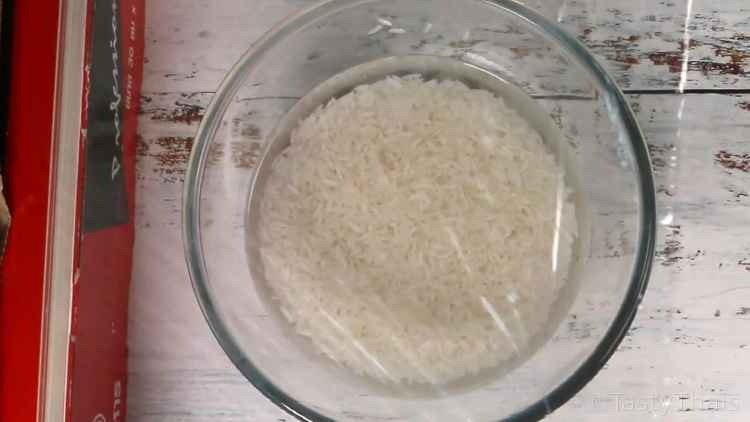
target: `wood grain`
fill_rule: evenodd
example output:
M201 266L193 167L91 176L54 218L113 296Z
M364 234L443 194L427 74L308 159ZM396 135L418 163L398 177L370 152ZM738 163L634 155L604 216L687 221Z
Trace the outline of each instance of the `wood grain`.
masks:
M622 2L611 0L530 0L529 4L560 24L586 44L617 80L623 89L631 90L698 89L750 89L750 55L750 4L743 0L642 1ZM144 93L213 91L231 66L252 43L281 19L311 2L302 0L255 0L251 2L239 0L222 0L218 3L201 0L163 0L148 4L147 41L147 59Z
M747 421L750 417L750 391L746 386L750 341L745 334L750 326L750 145L745 140L750 126L750 95L735 92L750 88L744 66L749 45L744 31L750 32L750 4L740 0L726 0L717 4L699 0L682 2L550 1L531 3L581 37L627 90L652 94L633 94L628 97L646 135L656 176L659 226L657 253L649 290L631 330L605 369L577 397L549 418L555 421L626 421L655 419L673 421ZM180 197L188 152L199 120L217 84L242 51L270 26L305 3L301 1L222 0L220 4L206 0L163 0L149 3L147 63L138 154L138 192L136 252L131 293L129 419L136 422L265 422L293 420L261 396L232 366L211 335L196 304L184 264L180 235ZM230 157L236 165L252 165L252 151L242 151ZM686 90L724 90L723 94L664 94L680 87ZM589 335L589 327L572 325L566 328L572 337ZM559 113L575 112L575 101L561 103ZM575 128L565 128L567 134L575 138ZM263 137L250 129L248 136Z

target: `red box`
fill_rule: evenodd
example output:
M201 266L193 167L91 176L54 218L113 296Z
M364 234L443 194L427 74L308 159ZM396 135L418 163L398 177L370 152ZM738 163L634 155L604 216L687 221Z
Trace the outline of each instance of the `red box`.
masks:
M0 421L108 422L125 420L127 299L132 259L134 204L134 160L139 93L142 76L144 12L143 0L64 0L53 2L14 1L11 24L10 89L4 175L9 205L13 220L0 278Z

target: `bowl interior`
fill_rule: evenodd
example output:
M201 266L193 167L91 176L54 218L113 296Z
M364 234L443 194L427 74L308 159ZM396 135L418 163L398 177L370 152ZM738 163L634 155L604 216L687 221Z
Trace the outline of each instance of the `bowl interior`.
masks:
M235 364L264 394L300 418L312 420L457 420L490 421L546 414L568 399L599 370L628 327L644 289L653 247L653 186L645 146L635 121L617 88L579 44L539 16L512 1L448 0L402 0L358 1L336 0L324 2L281 24L257 44L240 61L220 89L200 128L186 181L184 227L187 258L196 293L214 333ZM427 387L415 393L413 388L372 382L317 356L283 319L252 269L252 212L248 212L249 195L259 161L287 115L302 97L328 79L352 67L391 56L422 55L452 58L480 68L515 85L535 102L558 128L570 168L575 170L576 200L586 215L579 216L580 255L575 264L576 295L564 299L558 310L560 323L553 326L533 355L520 361L510 371L490 374L463 385ZM379 23L385 18L393 27Z

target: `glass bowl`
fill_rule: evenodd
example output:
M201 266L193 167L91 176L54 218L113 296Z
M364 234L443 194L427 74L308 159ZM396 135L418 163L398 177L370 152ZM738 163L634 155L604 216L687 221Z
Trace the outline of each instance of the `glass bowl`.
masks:
M653 254L655 223L653 178L646 147L636 121L623 96L610 77L580 43L534 11L510 0L328 0L308 8L279 24L248 50L222 83L206 113L196 137L185 182L183 205L183 238L188 267L198 301L215 336L233 363L254 386L276 404L303 421L469 421L536 420L553 411L579 391L601 368L623 339L645 291ZM455 59L507 81L528 96L558 128L577 181L577 200L586 207L579 217L580 256L575 259L575 293L550 312L559 314L540 346L505 371L493 373L461 385L427 387L421 390L374 382L311 352L311 346L284 321L253 267L253 220L249 199L263 155L272 154L276 130L299 100L329 78L353 67L385 58L422 55Z

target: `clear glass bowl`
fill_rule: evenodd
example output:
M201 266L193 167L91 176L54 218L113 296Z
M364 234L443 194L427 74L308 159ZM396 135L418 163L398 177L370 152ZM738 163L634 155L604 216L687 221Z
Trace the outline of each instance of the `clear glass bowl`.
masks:
M634 316L645 289L653 253L655 221L653 180L647 150L634 116L612 80L581 44L537 13L511 0L330 0L318 4L282 22L249 49L222 83L205 115L192 151L183 198L183 230L185 254L196 295L213 333L234 364L264 395L299 419L307 421L487 421L540 419L567 401L597 373L617 347ZM520 88L551 116L572 152L573 165L580 179L579 194L587 209L579 235L584 245L576 277L577 289L546 342L511 370L461 388L437 388L418 394L371 382L316 356L285 321L253 276L246 247L253 242L248 226L248 197L262 152L282 119L301 97L332 76L357 65L386 57L420 54L453 58L489 71Z

